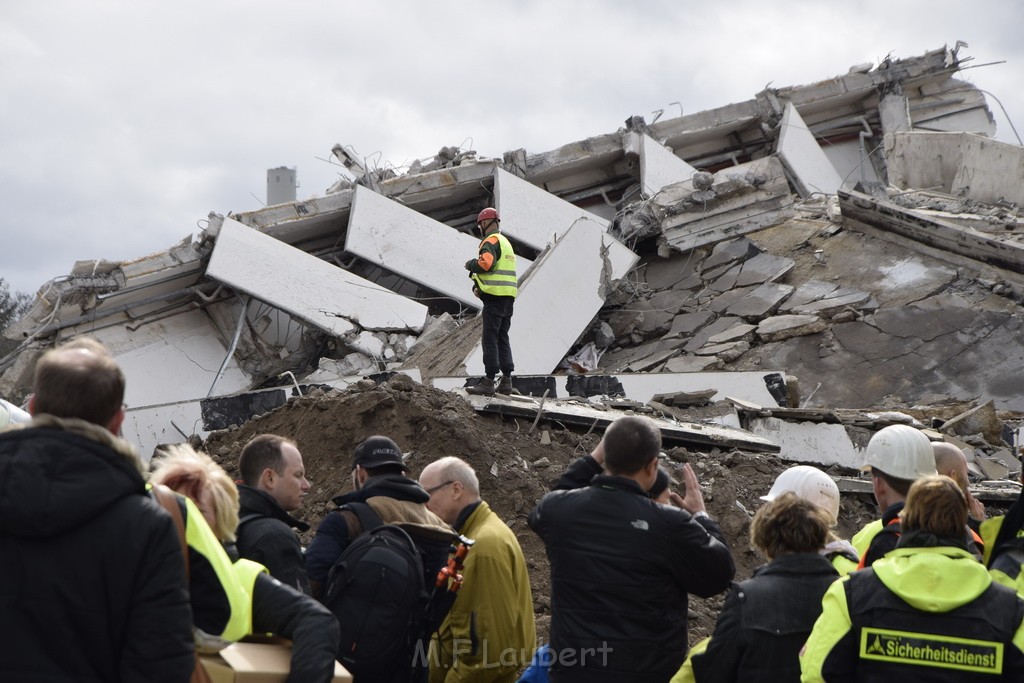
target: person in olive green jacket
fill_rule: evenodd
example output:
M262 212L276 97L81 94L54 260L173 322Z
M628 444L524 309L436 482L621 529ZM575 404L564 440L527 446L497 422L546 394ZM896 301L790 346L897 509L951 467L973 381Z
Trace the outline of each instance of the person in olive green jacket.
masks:
M514 533L480 498L478 478L466 461L453 457L444 457L425 467L418 481L431 496L425 506L454 527L458 533L475 541L465 563L464 582L452 608L431 644L429 683L512 683L522 667L528 664L536 646L532 593L523 553Z

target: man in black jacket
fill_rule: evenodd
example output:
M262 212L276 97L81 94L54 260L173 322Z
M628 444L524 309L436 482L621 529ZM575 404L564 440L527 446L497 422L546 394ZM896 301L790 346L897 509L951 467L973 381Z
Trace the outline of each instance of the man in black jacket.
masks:
M240 454L239 469L243 484L238 486L240 497L239 526L237 532L237 549L240 556L264 565L275 579L308 595L310 591L301 544L293 529L304 533L310 526L288 514L298 509L311 485L306 478L301 454L294 441L278 435L264 434L253 438L245 446Z
M736 568L718 526L707 515L697 479L689 464L683 468L686 491L680 508L656 504L647 493L656 479L661 439L657 426L646 417L624 416L612 423L597 450L570 466L570 470L538 504L529 517L529 526L544 540L552 574L551 680L558 683L615 681L621 683L667 680L676 672L686 655L688 592L707 598L728 588Z
M432 495L423 489L418 482L404 475L408 470L399 446L389 437L377 435L368 438L357 446L354 453L352 472L353 491L331 499L338 507L323 518L306 553L306 565L314 597L318 597L331 568L351 542L364 530L355 512L343 506L353 503L366 503L385 524L401 523L417 533L416 540L419 545L432 548L432 566L424 567L428 574L434 575L447 558L449 546L456 537L449 526L425 506Z
M184 564L177 534L170 517L146 493L142 462L129 444L117 437L123 420L124 375L105 349L95 341L78 341L44 354L37 364L30 410L34 420L25 428L0 433L0 620L0 681L97 681L185 683L194 668L191 616Z

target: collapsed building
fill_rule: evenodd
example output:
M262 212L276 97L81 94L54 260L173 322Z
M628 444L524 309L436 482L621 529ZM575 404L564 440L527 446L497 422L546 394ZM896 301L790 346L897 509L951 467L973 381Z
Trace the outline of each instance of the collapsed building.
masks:
M200 437L259 415L314 387L343 388L363 378L400 372L441 389L457 389L482 371L476 301L462 265L478 248L469 231L480 208L495 205L519 257L520 290L511 335L521 396L472 400L478 410L525 416L557 413L565 422L598 425L602 411L654 406L669 442L729 445L827 465L856 466L871 429L901 421L938 429L978 453L971 466L978 480L1015 477L1018 422L1005 416L1024 410L1024 348L1019 340L1024 286L1023 147L992 140L996 126L983 92L957 76L969 61L960 42L919 56L855 66L843 75L807 85L765 89L746 102L650 122L632 115L621 129L538 154L514 149L497 160L451 146L405 169L372 166L347 145L332 150L345 175L321 197L241 213L211 214L204 230L159 253L127 262L85 261L40 289L31 312L6 333L19 347L0 362L0 393L18 403L30 391L33 366L42 352L70 336L90 334L106 344L129 377L124 434L147 454L158 444ZM963 403L972 409L956 418L925 425L902 408ZM711 404L697 420L684 406Z

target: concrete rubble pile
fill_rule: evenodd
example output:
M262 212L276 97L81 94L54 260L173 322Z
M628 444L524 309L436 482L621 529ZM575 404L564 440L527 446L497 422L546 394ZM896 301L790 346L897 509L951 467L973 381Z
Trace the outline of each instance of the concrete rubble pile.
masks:
M442 389L457 389L482 370L477 309L462 264L478 247L469 230L479 209L495 205L520 258L520 290L512 334L521 397L474 401L476 408L525 416L562 411L564 419L599 422L593 411L641 409L655 413L681 443L718 443L782 454L788 459L853 467L870 431L900 411L952 403L983 407L1005 428L985 435L955 433L972 452L977 479L1012 479L1024 377L1024 346L1018 341L1024 291L1023 147L992 140L996 127L982 91L955 76L968 61L960 42L919 56L855 66L843 75L807 85L765 89L746 102L650 122L633 115L622 129L533 155L520 148L494 160L451 146L405 169L373 167L349 146L334 146L342 177L324 196L226 216L211 212L206 229L163 252L128 262L86 261L42 287L31 313L7 333L20 347L1 362L0 393L17 403L25 397L38 354L61 340L87 332L107 344L129 376L148 378L130 383L125 434L148 452L155 446L238 424L316 386L341 389L366 376L399 372ZM697 421L686 417L694 396L717 409Z

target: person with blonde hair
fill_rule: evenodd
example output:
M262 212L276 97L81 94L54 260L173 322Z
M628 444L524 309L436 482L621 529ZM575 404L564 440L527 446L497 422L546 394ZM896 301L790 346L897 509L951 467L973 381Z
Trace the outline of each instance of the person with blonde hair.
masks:
M1011 589L994 581L985 567L969 552L964 532L968 508L964 493L953 479L943 475L922 476L910 486L900 518L902 530L897 548L865 570L857 571L832 585L822 600L822 612L800 656L803 681L876 681L897 679L904 681L1024 681L1024 601Z
M333 614L311 597L271 577L264 566L250 560L238 559L236 551L231 553L236 573L251 599L249 633L278 635L292 640L291 670L287 680L294 683L330 681L333 676L340 629ZM223 469L206 454L183 444L166 447L163 455L152 462L151 483L164 485L194 502L220 541L229 544L234 543L239 516L239 495L236 485Z
M829 536L832 521L828 511L791 491L785 491L765 504L754 515L750 532L752 546L768 558L769 563L756 571L752 578L735 584L727 597L706 650L692 657L693 676L696 681L797 682L800 677L798 654L820 613L822 596L839 575L821 552Z

